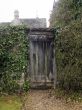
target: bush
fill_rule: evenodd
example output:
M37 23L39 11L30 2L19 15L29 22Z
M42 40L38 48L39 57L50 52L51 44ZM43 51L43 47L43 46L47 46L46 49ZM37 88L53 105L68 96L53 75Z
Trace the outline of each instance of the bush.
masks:
M24 81L26 82L23 84L23 89L26 93L28 91L30 86L28 81Z
M24 26L9 26L5 27L0 27L0 90L6 92L11 92L11 91L13 92L20 87L19 86L17 82L19 80L20 80L22 73L24 73L25 74L27 69L29 57L28 56L28 41L26 37L25 28Z
M58 36L56 38L56 53L57 67L57 71L59 86L65 88L63 89L71 90L69 89L76 90L82 89L82 23L74 22L72 23L70 23L72 24L68 26L61 29L59 32Z

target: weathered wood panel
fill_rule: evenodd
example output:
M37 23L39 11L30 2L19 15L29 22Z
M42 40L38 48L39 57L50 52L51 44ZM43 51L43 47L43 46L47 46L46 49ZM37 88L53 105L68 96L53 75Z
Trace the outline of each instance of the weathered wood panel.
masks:
M33 86L46 86L50 84L52 85L53 83L55 87L56 81L56 70L55 55L55 50L53 40L54 42L54 38L52 30L46 29L32 29L29 34L30 48L30 66L29 79L32 87Z

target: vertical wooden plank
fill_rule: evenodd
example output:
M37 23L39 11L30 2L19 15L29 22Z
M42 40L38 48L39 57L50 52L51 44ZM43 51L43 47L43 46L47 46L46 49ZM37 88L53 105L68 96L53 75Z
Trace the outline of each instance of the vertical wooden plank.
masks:
M39 70L38 68L39 80L40 83L42 78L43 72L43 62L44 64L43 59L43 42L42 41L40 42L39 40L39 47L38 45L39 50L38 48L39 52L38 53L39 57L38 60L39 58L38 62L38 66Z
M47 42L45 42L45 85L47 81Z
M45 83L45 42L43 40L42 47L43 53L42 51L43 55L43 71L42 75L42 79Z
M40 80L40 58L41 60L40 55L40 44L38 40L38 83Z
M36 74L36 44L33 40L33 72L34 70L33 75L33 80L34 78L33 82L35 82Z
M54 82L54 86L53 84L55 90L56 87L57 77L56 65L55 54L55 46L53 49L53 70Z
M53 53L52 42L50 44L50 65L49 69L50 67L49 78L51 81L52 83L53 77Z
M36 67L35 66L36 69L35 77L36 79L36 83L38 80L38 42L36 42L36 48L35 46L36 50L36 65L35 63Z
M50 81L49 77L50 69L50 53L51 55L50 49L50 45L51 41L48 41L47 44L47 81Z
M32 47L34 47L31 41L30 40L29 46L30 44L30 70L29 77L32 82L34 79L34 63L33 65L34 61L33 56L33 52L34 48Z

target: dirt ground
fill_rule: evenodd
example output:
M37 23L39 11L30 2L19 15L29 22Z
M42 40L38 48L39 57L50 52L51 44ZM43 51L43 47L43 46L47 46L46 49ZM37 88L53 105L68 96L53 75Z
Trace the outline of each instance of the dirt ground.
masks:
M30 90L27 96L26 97L25 105L24 110L82 110L82 102L69 102L71 101L67 102L63 99L56 98L54 94L53 96L53 91L51 90Z

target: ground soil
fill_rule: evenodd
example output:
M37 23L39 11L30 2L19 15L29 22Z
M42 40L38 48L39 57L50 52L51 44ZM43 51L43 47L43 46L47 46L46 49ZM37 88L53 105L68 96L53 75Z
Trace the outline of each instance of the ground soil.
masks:
M82 102L75 102L69 101L67 102L66 100L58 98L55 96L53 90L31 90L28 92L28 96L27 94L25 101L24 110L82 110Z

